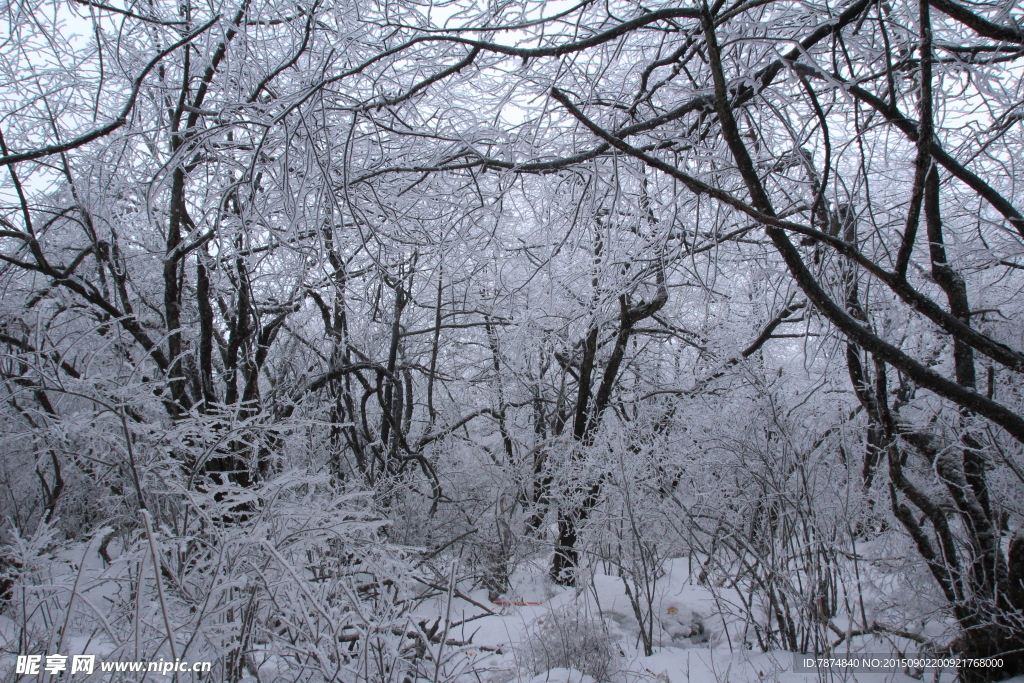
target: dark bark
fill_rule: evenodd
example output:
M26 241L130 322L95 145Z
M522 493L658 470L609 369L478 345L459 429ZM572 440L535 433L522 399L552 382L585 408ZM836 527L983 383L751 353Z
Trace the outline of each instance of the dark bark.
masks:
M968 346L954 336L954 341L962 343L954 352L957 379L955 383L925 368L898 349L880 339L834 303L808 269L784 230L772 224L765 229L801 289L823 314L845 334L851 342L870 351L875 357L876 375L875 402L885 435L891 485L890 492L894 513L915 542L962 627L961 651L967 656L982 657L1008 652L1003 670L963 669L962 676L986 678L1016 674L1024 660L1021 650L1024 633L1018 619L992 600L991 586L1000 583L998 540L990 531L991 520L980 505L961 468L945 454L938 457L937 469L972 528L972 539L986 568L972 567L970 587L965 580L951 530L941 507L912 483L903 472L903 458L896 444L896 422L889 410L885 377L885 363L891 364L915 380L957 404L964 412L983 406L983 413L1024 443L1024 420L1004 406L991 406L988 399L974 392L973 358ZM776 216L745 145L730 106L712 19L705 13L704 24L709 61L716 89L716 107L721 128L750 196L753 207L768 217ZM938 209L938 173L931 168L924 182L924 207L934 273L950 300L950 313L966 327L970 321L963 283L949 267L942 249L941 224ZM923 156L931 152L930 65L924 66L920 147ZM939 545L936 549L907 506L898 500L897 489L930 519ZM922 54L930 55L930 25L926 2L921 2ZM913 240L913 232L905 234L904 244Z
M494 373L498 400L498 424L507 463L512 464L515 458L512 440L507 427L506 418L505 392L501 372L500 353L498 338L488 316L485 327L492 360L492 369Z
M199 369L204 411L208 410L217 399L214 386L213 358L214 332L214 313L211 298L211 293L209 275L205 263L201 258L197 264L196 294L200 328L199 343Z
M596 361L598 330L596 326L592 327L583 343L583 354L580 366L573 436L574 440L572 458L581 458L586 449L592 445L610 401L615 385L618 380L627 345L637 323L656 314L669 300L663 268L659 267L657 278L657 292L651 301L641 301L633 305L625 294L619 297L620 310L618 326L611 351L606 362L597 393L592 403L590 386ZM587 487L585 483L576 486L571 492L582 501L572 507L560 507L558 518L558 533L551 573L552 579L564 585L575 585L575 571L579 558L575 546L578 539L577 525L586 519L599 498L601 490L601 481L597 480Z

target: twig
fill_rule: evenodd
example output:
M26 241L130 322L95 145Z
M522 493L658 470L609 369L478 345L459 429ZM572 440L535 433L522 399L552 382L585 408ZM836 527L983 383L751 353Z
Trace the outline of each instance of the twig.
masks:
M140 513L143 519L148 539L154 565L154 571L157 589L171 653L174 660L178 661L177 649L165 598L161 576L161 566L155 543L149 511L141 508ZM140 589L141 587L141 574L140 576ZM140 593L138 599L142 598Z

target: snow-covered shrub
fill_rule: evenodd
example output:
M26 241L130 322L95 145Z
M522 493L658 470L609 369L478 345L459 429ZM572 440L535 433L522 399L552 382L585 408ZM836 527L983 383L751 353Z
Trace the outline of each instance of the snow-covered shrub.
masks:
M685 426L694 443L666 466L674 471L670 499L676 509L666 508L665 519L701 564L693 579L716 595L716 609L741 631L739 640L729 645L766 651L780 649L798 652L824 652L839 637L835 632L865 621L859 571L848 558L857 557L855 528L869 513L856 461L845 462L837 451L851 452L858 444L841 442L842 431L819 429L818 424L829 424L844 407L806 402L793 393L792 382L751 372L743 385L748 397L731 397L720 404L721 417L711 424L694 419ZM688 623L672 628L673 637L680 637L693 629ZM715 397L703 399L708 406L719 405Z
M63 549L51 536L27 540L12 549L21 570L15 580L6 617L18 624L21 642L1 644L5 651L26 653L97 654L105 661L174 659L213 662L212 680L238 681L254 675L263 680L296 681L344 680L399 683L428 669L433 673L451 658L451 647L441 659L435 639L413 620L412 611L420 603L420 590L412 575L415 563L407 551L386 541L386 520L376 510L370 495L339 493L326 476L292 470L250 489L212 487L205 491L178 491L146 512L124 546L112 550L113 562L107 567L97 549L110 530L100 531L90 542ZM222 519L244 502L247 510L227 523Z
M553 669L572 669L592 677L599 683L606 683L612 680L618 672L618 647L605 625L600 621L586 615L586 611L578 605L571 603L561 608L553 610L535 622L521 646L521 666L532 674L540 674Z

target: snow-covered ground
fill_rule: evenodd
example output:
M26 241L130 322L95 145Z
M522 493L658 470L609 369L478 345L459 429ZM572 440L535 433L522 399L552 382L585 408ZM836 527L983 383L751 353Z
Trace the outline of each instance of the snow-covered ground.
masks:
M450 600L443 595L421 603L407 623L437 623L441 615L449 614L449 631L428 659L444 662L433 677L428 676L417 681L501 683L724 683L840 681L862 683L953 683L955 672L930 670L914 678L905 671L847 674L835 671L805 673L796 671L794 653L783 651L761 652L751 640L749 627L722 605L739 599L720 587L714 591L697 583L686 558L666 562L664 575L657 581L651 606L653 654L645 657L637 617L620 577L599 573L588 575L579 588L557 586L549 579L544 562L526 563L511 577L512 590L492 603L485 589L469 590ZM76 616L63 639L54 630L47 651L83 652L122 659L128 654L114 649L110 628L97 617L104 602L113 602L118 584L94 552L82 547L86 561L76 576L68 572L78 563L52 564L55 569L63 566L67 576L52 575L53 585L76 585ZM264 644L254 643L252 652L262 653L241 680L247 683L306 680ZM4 681L37 679L13 675L14 660L24 633L17 623L6 615L0 615L0 670ZM889 636L860 636L847 651L844 646L835 656L857 653L893 653L910 643L896 643ZM153 601L144 610L156 624L159 606ZM74 680L108 680L98 673L91 677L77 676ZM185 614L175 614L172 621L184 620ZM158 675L144 680L172 680ZM142 680L123 676L115 680ZM1010 682L1024 683L1024 676Z
M802 673L794 671L794 654L786 651L761 652L744 638L743 624L725 620L712 591L691 581L686 559L668 562L666 575L658 583L657 597L654 603L654 654L644 657L637 620L620 578L598 573L580 590L553 585L541 566L530 566L514 574L512 590L493 605L496 614L474 618L483 612L462 599L453 604L452 622L466 621L450 633L450 640L471 643L466 652L480 656L465 679L494 683L602 683L584 671L563 665L543 670L543 657L536 657L537 649L555 654L585 638L585 632L600 632L613 649L610 682L715 683L846 681L861 683L913 683L924 680L934 683L953 681L956 673L947 669L937 677L933 669L916 678L904 672L842 674L838 672ZM895 652L892 643L875 636L858 638L852 652ZM466 596L487 605L486 591L480 590ZM1010 682L1024 683L1024 676Z

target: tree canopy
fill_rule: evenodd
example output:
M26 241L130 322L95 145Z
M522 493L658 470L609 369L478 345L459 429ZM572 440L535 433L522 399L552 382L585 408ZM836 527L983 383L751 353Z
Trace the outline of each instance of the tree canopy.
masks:
M1024 456L1024 198L1021 9L1011 2L720 0L687 6L609 2L167 1L9 3L0 54L0 353L4 544L5 598L34 581L26 538L68 544L100 534L104 559L112 537L163 564L173 599L194 607L215 594L239 611L239 595L215 593L218 556L273 558L243 541L257 524L302 510L319 530L344 520L346 542L313 541L307 554L381 577L448 585L415 572L428 565L501 595L517 562L549 554L551 579L572 586L595 557L607 557L616 522L629 512L634 549L613 552L620 567L648 559L640 528L659 528L661 556L699 554L704 572L748 588L758 647L820 652L832 640L889 629L850 602L849 563L899 538L911 548L892 575L924 589L950 628L938 648L978 656L1005 655L1005 668L962 675L985 678L1024 672ZM242 677L245 634L224 626L225 680ZM317 640L297 626L289 636L300 650ZM348 661L339 653L317 660L325 672ZM238 585L258 585L252 571L235 568Z

